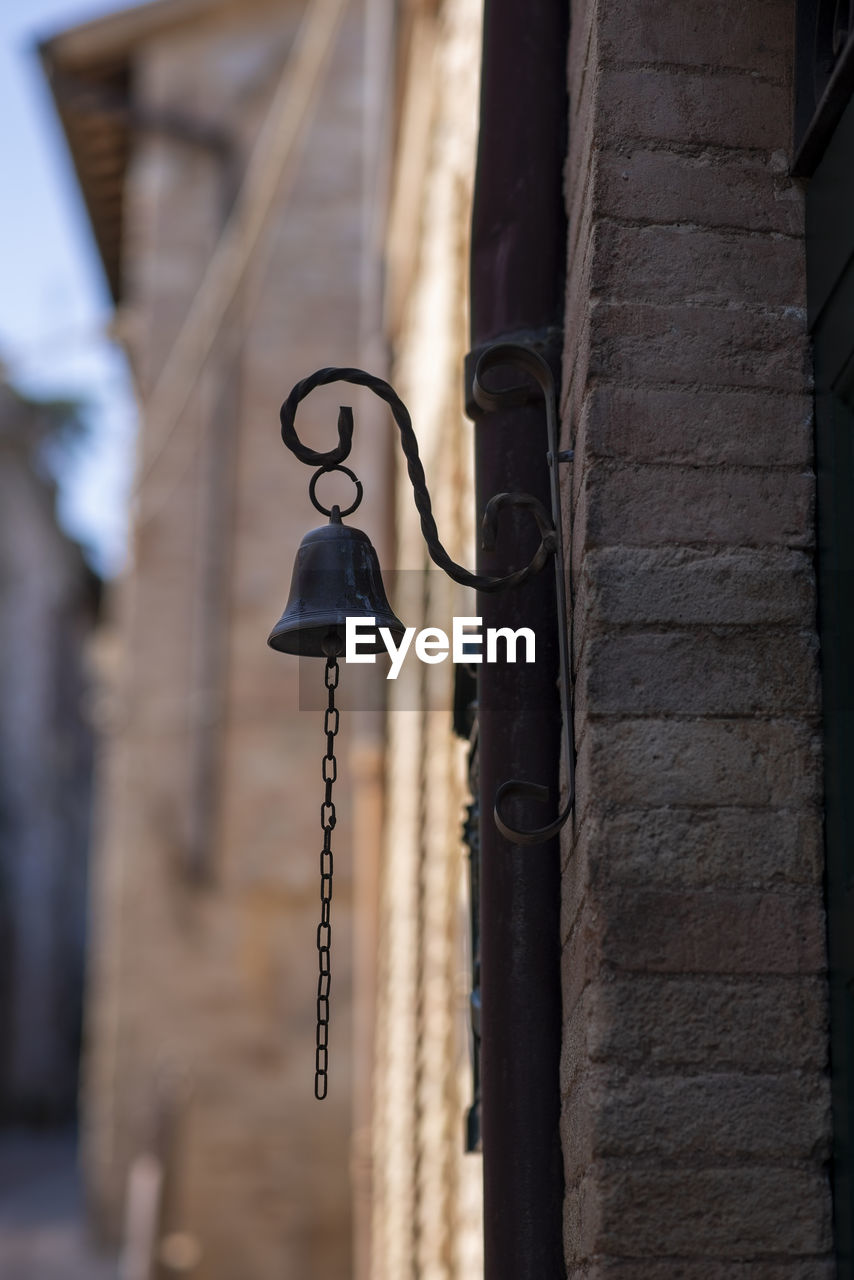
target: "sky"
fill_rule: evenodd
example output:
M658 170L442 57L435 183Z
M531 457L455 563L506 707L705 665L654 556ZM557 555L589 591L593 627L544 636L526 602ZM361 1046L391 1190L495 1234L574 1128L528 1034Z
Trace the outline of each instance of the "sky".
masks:
M58 512L61 523L84 547L93 566L108 577L121 569L126 547L126 504L137 415L126 361L107 335L111 314L109 294L62 133L35 49L38 40L85 20L129 6L124 0L0 0L0 359L10 379L21 391L36 396L76 397L85 403L89 432L57 476L60 486Z

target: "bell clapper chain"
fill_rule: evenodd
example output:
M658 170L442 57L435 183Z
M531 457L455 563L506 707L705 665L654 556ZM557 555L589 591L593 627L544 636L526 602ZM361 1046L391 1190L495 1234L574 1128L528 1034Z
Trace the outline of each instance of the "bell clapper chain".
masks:
M321 911L317 934L318 968L315 1073L315 1097L319 1100L326 1098L328 1083L328 1050L329 1002L331 982L331 926L330 917L333 873L332 832L336 823L336 811L332 795L333 785L337 778L337 760L334 752L335 740L339 726L339 711L335 704L335 693L339 679L338 656L341 650L340 635L335 631L331 631L322 644L326 652L325 682L328 694L324 725L327 744L322 763L322 776L325 788L324 799L321 808L321 827L323 834L323 845L320 856L320 893Z

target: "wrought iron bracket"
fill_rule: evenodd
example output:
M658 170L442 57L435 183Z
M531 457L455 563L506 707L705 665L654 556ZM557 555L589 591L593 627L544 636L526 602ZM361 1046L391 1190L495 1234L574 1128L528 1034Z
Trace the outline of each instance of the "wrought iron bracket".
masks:
M503 836L514 844L526 845L542 843L556 836L570 817L574 803L574 744L567 600L567 580L562 523L559 465L572 460L573 450L560 451L558 406L554 377L548 361L535 350L517 343L501 343L487 349L477 361L472 384L473 397L479 408L487 412L527 403L529 398L528 388L522 385L492 392L484 384L484 378L492 369L509 366L528 374L539 386L545 402L546 416L555 581L556 623L558 636L563 748L567 771L567 798L555 819L544 826L526 830L513 826L503 815L508 801L517 798L547 803L550 797L549 787L515 778L500 785L495 797L493 814L496 825Z
M563 740L568 779L568 795L555 820L536 829L517 829L505 815L508 801L520 798L547 804L551 793L547 786L514 778L502 784L495 795L494 820L501 834L512 843L523 845L542 843L556 835L569 818L574 802L574 756L566 575L558 466L572 460L572 451L559 449L559 423L555 381L549 362L537 351L523 343L507 342L488 347L478 356L472 383L473 398L484 412L530 404L532 388L527 382L495 390L484 379L497 368L509 368L527 375L536 383L545 401L550 482L551 513L531 493L505 492L494 495L486 505L481 526L481 544L486 550L494 545L500 512L509 506L530 511L540 534L540 543L527 565L508 574L493 576L475 573L454 562L440 541L409 410L388 382L357 368L324 367L296 384L280 410L282 440L302 463L317 468L312 487L321 473L339 470L351 451L354 427L352 408L339 407L337 446L325 451L312 449L299 439L294 422L298 406L316 387L340 381L366 387L388 404L397 426L425 542L432 560L456 582L486 593L501 592L521 585L543 569L550 557L554 562Z

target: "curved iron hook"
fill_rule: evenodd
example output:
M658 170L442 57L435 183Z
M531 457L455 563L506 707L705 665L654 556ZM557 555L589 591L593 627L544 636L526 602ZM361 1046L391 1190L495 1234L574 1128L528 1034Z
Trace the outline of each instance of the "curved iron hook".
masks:
M495 577L474 573L454 562L440 541L416 437L408 409L389 383L360 369L344 367L328 367L319 370L296 384L281 407L280 416L282 440L298 459L308 465L329 469L339 466L351 452L354 424L352 408L340 406L338 420L338 446L328 451L317 451L303 444L296 433L295 420L297 407L316 387L339 381L366 387L388 404L398 428L423 534L431 559L456 582L487 593L497 592L519 586L542 569L554 547L544 541L553 533L550 523L545 533L538 513L528 500L527 495L502 494L491 500L484 516L484 528L494 532L497 511L508 504L533 509L541 534L541 543L526 566L509 574ZM544 515L541 504L536 504Z
M515 386L501 390L488 390L482 379L491 370L501 365L516 368L530 375L539 385L546 403L548 451L552 513L551 549L554 553L557 625L558 629L563 747L567 771L567 798L557 817L550 824L534 829L522 829L513 826L501 814L509 799L527 799L546 804L551 796L549 787L514 778L500 785L496 793L493 814L497 828L508 841L520 845L531 845L545 842L556 836L570 817L575 799L575 773L569 644L568 640L566 567L564 560L559 475L559 429L554 378L550 366L538 353L529 348L514 344L498 344L485 352L477 362L473 383L474 400L484 410L518 406L530 397L525 386ZM492 502L517 497L517 495L498 495Z

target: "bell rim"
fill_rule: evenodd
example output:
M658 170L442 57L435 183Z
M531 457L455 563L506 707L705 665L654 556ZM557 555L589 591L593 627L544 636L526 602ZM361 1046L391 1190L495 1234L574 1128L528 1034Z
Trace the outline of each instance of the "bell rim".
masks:
M267 645L273 650L298 656L327 656L322 647L322 641L330 631L339 631L342 647L339 657L346 663L344 640L347 617L358 617L360 621L366 621L365 615L344 614L336 619L324 619L314 624L310 622L292 622L280 630L278 624L271 631L267 639ZM375 614L376 640L371 646L366 636L361 636L359 642L359 653L365 655L378 655L388 652L379 632L380 627L387 627L397 645L403 639L406 629L403 623L393 615L391 619ZM281 643L289 637L293 638L294 644Z

